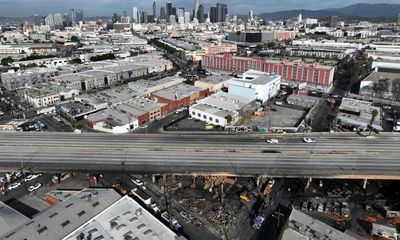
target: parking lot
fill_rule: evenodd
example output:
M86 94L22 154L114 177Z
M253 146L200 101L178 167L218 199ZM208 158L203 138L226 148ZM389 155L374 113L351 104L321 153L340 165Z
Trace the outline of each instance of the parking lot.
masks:
M282 128L297 127L303 119L307 113L303 110L295 109L276 105L272 105L270 110L266 112L264 116L253 116L246 121L244 125L249 126L265 127L278 128Z

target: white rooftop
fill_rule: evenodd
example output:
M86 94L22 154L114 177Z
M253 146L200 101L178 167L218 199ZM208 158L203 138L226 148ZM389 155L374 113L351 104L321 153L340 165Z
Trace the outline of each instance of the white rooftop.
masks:
M229 111L234 112L240 109L249 104L252 100L250 99L235 95L223 92L219 92L199 101L197 102L200 104L208 105L213 107L218 108Z
M88 223L80 227L63 239L64 240L76 240L79 235L87 237L90 233L92 239L128 239L143 240L147 239L156 240L173 240L178 239L177 235L134 200L128 196L124 196L103 212L88 221Z
M54 240L61 239L69 234L100 213L122 197L112 189L85 189L68 197L63 201L46 210L35 217L32 220L18 228L10 232L2 239L7 240L13 239L18 240L36 240L50 239Z

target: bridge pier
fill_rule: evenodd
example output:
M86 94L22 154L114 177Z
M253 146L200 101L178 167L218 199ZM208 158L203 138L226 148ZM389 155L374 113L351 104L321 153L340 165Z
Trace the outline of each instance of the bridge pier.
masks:
M367 186L367 180L369 179L364 179L363 182L363 189L365 190Z
M307 183L305 189L306 190L309 188L312 181L312 178L308 178Z
M156 182L156 176L154 173L152 176L152 183L155 184Z

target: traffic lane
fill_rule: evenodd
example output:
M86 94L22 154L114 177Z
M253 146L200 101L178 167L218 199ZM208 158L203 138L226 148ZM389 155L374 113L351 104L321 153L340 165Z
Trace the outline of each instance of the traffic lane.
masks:
M296 135L277 136L249 135L240 135L220 134L214 135L194 134L190 135L182 134L153 134L145 135L137 134L115 135L92 133L85 134L63 133L39 132L21 132L7 133L0 133L0 139L15 139L19 140L24 139L28 140L37 139L62 140L62 141L75 140L103 141L113 140L117 141L138 140L142 141L151 140L166 140L170 141L176 140L180 141L181 140L202 141L215 140L229 142L233 142L244 141L251 142L264 141L270 138L277 138L285 142L297 142L301 141L303 137L309 137L306 135L302 136ZM317 142L322 141L354 141L354 140L374 142L400 140L400 135L395 135L371 138L366 138L361 136L353 135L344 137L342 136L329 136L318 136L320 137L311 136L309 138L314 138Z
M201 150L254 151L266 151L271 150L282 151L309 151L318 152L349 151L353 152L362 151L399 151L398 145L398 141L388 140L379 140L379 141L364 139L333 140L327 139L323 139L319 140L315 143L305 143L300 139L295 139L275 144L266 143L260 139L220 138L216 137L208 138L171 138L161 139L157 138L141 139L134 141L131 139L120 140L83 138L62 139L46 138L15 138L4 138L0 139L0 146L5 147L20 147L21 149L37 147L39 152L44 148L58 148L62 149L69 148L72 150L81 148L90 149L103 148L112 149L114 148L123 151L134 149L141 150L165 150L180 149L185 150L196 149Z
M344 154L313 156L304 155L282 156L278 154L266 154L262 155L256 154L251 155L247 154L237 154L227 153L211 157L211 159L209 154L189 153L176 153L172 155L151 152L147 153L125 154L115 154L106 152L95 154L79 153L58 153L40 154L36 156L10 156L5 160L1 159L1 164L4 166L15 164L20 161L24 161L24 166L33 169L41 169L41 167L48 169L73 169L89 171L90 169L115 171L122 170L152 172L196 172L203 171L207 172L230 173L261 173L284 172L297 171L299 174L301 170L308 173L317 173L326 172L332 174L344 173L351 174L355 172L358 174L364 174L373 172L378 175L387 174L396 174L400 166L400 162L397 155L381 158L381 162L376 162L377 157L365 154L357 156L347 156ZM381 174L376 172L381 170Z

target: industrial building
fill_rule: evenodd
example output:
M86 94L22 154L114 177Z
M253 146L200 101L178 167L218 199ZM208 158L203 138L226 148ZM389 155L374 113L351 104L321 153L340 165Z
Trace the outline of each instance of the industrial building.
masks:
M342 240L358 240L351 235L342 232L314 218L296 209L293 209L289 217L288 222L288 228L283 232L282 240L307 239L319 239Z
M92 114L87 117L87 126L92 129L97 131L110 133L115 134L122 134L127 133L139 127L138 119L129 116L129 114L110 108L108 108Z
M213 92L213 93L218 91L225 87L228 87L229 81L231 78L231 76L225 75L212 75L200 79L196 81L195 80L194 86L203 89L207 89L211 92Z
M151 97L157 102L167 103L167 111L170 112L174 111L182 107L186 107L190 105L194 102L204 98L210 95L209 89L203 89L193 86L186 84L180 84L174 86L157 91L152 93Z
M337 117L341 122L343 124L349 125L357 128L361 127L362 128L366 128L369 124L371 120L372 116L372 110L376 110L378 114L377 115L372 125L372 127L382 132L381 112L379 107L374 107L372 102L370 102L359 100L347 98L343 98L340 107L339 106L340 111Z
M242 96L233 95L228 93L223 92L219 92L199 101L195 104L189 107L189 113L192 118L196 119L216 125L223 126L228 126L233 124L240 120L244 115L254 110L257 106L256 101Z
M49 201L51 200L53 204L50 208L38 214L31 220L26 221L23 217L21 220L22 225L12 229L0 237L5 240L22 239L36 240L49 239L57 240L82 239L164 239L186 239L176 234L139 204L129 196L121 197L114 189L99 189L85 189L81 191L69 191L65 192L56 190L49 194L45 199ZM13 219L5 219L11 223Z
M183 83L185 79L180 77L174 76L172 77L168 77L160 79L152 80L140 80L133 82L129 82L128 85L129 89L133 90L134 91L139 92L146 96L148 96L152 93L167 88Z
M239 78L234 78L229 81L228 92L230 94L239 96L253 100L257 100L263 103L269 100L269 99L277 94L280 88L281 78L279 75L270 75L270 74L254 70L248 70Z

